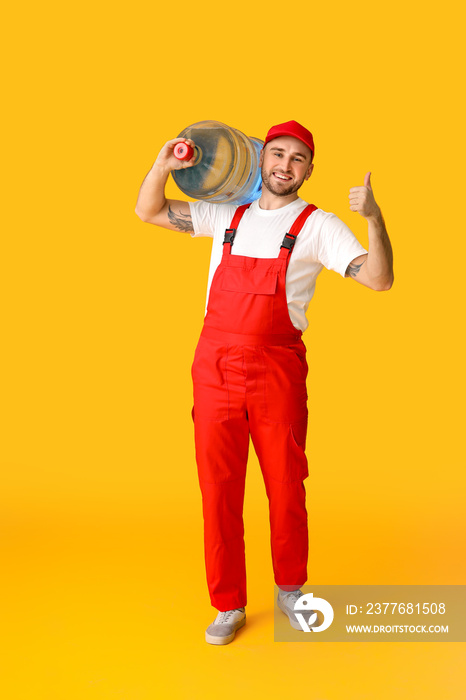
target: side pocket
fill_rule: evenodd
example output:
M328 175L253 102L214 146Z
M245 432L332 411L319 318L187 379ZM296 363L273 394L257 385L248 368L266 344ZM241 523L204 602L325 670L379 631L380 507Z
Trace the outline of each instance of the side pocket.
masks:
M306 356L306 352L302 353L301 351L295 351L299 361L301 370L301 374L304 381L308 380L307 379L308 373L308 365Z
M293 474L294 480L304 481L309 475L307 458L305 452L307 432L307 425L308 423L307 418L291 424L290 429L291 438L294 446L293 450L294 454L293 465Z
M291 433L296 444L298 446L305 450L306 445L307 429L307 425L308 423L307 418L300 421L291 424Z

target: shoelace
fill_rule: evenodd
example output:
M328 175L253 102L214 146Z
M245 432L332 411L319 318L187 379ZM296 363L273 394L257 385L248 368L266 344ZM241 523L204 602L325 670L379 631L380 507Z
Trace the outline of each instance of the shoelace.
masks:
M293 591L288 593L282 597L282 601L286 601L286 604L291 605L294 607L294 605L299 598L303 596L303 593L299 590L297 591Z
M215 621L215 624L222 624L227 623L232 614L237 611L243 612L243 610L238 608L239 609L235 609L223 612L219 612L219 613Z

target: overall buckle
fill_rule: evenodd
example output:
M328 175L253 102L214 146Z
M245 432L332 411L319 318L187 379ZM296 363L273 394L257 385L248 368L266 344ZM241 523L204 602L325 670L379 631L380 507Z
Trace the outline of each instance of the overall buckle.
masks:
M226 229L225 231L225 235L223 243L224 246L227 243L233 244L234 239L236 235L236 229L232 228L230 229Z
M289 233L286 233L280 248L285 248L289 250L292 250L295 244L297 236Z

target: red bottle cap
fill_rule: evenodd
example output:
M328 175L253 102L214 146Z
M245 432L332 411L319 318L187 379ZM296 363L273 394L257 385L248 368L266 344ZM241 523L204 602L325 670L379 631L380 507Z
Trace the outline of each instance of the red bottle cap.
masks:
M194 153L194 149L186 143L180 141L175 147L173 152L175 157L180 160L185 161L189 161L192 157Z

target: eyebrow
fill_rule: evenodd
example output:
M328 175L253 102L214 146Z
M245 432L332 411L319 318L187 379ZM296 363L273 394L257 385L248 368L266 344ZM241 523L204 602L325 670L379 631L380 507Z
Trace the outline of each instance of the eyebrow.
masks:
M294 152L290 155L295 155L303 157L305 160L306 156L306 155L299 152ZM271 150L279 151L280 152L284 152L285 149L277 147L274 147L272 146Z

